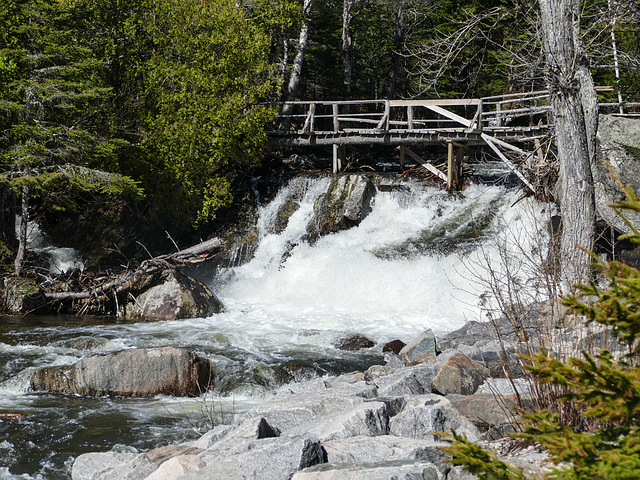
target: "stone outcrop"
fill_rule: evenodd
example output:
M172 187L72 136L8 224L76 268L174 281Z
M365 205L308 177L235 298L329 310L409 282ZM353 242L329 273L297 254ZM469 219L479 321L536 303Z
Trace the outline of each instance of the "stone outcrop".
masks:
M42 291L36 282L32 279L9 276L4 277L0 277L0 309L12 314L22 315L32 313L46 313L47 309L47 302Z
M621 233L631 233L629 226L609 207L614 201L624 199L624 195L616 181L608 170L604 162L608 162L618 179L625 185L630 185L636 193L640 191L640 119L632 117L622 117L610 115L600 115L597 136L597 160L594 174L597 213L604 221ZM624 212L633 225L640 225L640 212Z
M122 318L133 320L153 321L205 317L218 313L223 310L223 306L219 299L203 284L175 270L166 270L156 275L141 285L136 293L129 296L129 301L120 307L117 315Z
M31 391L92 396L104 396L108 395L129 397L133 396L146 397L160 394L176 396L196 396L206 390L211 378L211 362L185 350L172 347L160 347L125 350L114 354L90 356L73 365L41 368L33 372L30 379Z
M327 193L318 199L314 208L314 216L307 229L309 240L313 241L323 235L351 228L358 225L372 210L371 203L377 191L373 182L366 175L356 174L336 175L332 180Z

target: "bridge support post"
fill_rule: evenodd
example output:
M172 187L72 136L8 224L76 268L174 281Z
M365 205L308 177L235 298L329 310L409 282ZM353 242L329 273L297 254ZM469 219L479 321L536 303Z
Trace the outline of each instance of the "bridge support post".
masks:
M405 166L405 147L404 145L400 145L400 156L399 160L400 166L401 171L404 172Z
M462 168L465 146L460 144L456 144L452 141L447 141L448 155L447 187L446 188L448 192L461 189L462 179ZM454 151L454 147L458 148Z
M346 146L344 145L333 144L333 163L332 170L333 174L337 174L342 170L343 166L346 156Z

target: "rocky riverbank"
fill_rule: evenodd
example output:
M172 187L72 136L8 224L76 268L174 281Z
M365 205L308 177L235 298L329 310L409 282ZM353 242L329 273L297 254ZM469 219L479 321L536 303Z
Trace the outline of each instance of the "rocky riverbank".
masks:
M141 479L152 480L187 479L266 479L322 480L392 479L470 480L474 477L449 464L441 448L447 445L440 433L455 431L490 448L499 448L503 434L513 431L517 398L512 395L515 384L522 400L527 398L528 385L525 379L494 378L502 351L492 339L487 325L473 322L437 340L429 330L402 348L398 353L387 352L385 365L373 365L367 371L283 386L263 403L237 418L231 425L219 425L195 441L177 445L169 445L143 453L100 452L81 455L75 461L72 471L72 480ZM528 478L539 478L545 470L545 455L531 448L509 455L509 460L523 468ZM509 334L505 323L504 336L509 352L518 350L518 340Z

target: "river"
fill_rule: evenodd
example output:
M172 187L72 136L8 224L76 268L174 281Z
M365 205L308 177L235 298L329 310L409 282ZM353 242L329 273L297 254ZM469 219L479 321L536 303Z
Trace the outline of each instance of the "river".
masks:
M128 323L96 317L0 317L0 412L19 411L18 419L0 418L0 479L69 479L72 461L80 453L105 450L140 451L197 437L214 423L229 421L231 415L245 412L283 384L363 369L384 361L380 346L393 339L408 341L429 327L437 334L452 331L470 320L486 320L494 308L486 281L490 273L496 278L507 264L512 274L521 275L520 284L531 285L533 273L524 266L545 252L544 225L549 213L546 206L520 197L521 191L500 186L470 185L463 192L450 195L438 187L407 181L399 186L389 178L392 190L377 193L372 211L358 227L321 238L313 246L303 240L316 198L328 187L329 178L298 178L285 187L272 202L261 207L257 223L261 239L252 261L205 279L227 308L214 317L152 323ZM28 390L28 374L35 367L70 364L87 355L119 351L126 348L167 345L184 347L212 360L216 375L216 390L196 399L182 399L160 396L151 399L83 398L35 394ZM300 207L290 219L287 228L279 234L269 233L278 208L294 190L300 198ZM357 352L343 352L332 344L349 333L362 333L377 343L375 347Z

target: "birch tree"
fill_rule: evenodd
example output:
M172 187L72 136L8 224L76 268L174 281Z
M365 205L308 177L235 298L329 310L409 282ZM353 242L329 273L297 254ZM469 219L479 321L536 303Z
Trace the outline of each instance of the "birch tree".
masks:
M344 72L344 78L343 82L344 88L343 96L345 100L350 100L351 96L352 74L353 67L352 62L353 38L351 28L351 21L353 17L352 10L354 0L343 0L342 29L342 52Z
M595 160L595 140L598 118L598 105L589 63L580 35L580 17L578 0L539 0L543 37L543 47L546 64L546 74L554 118L560 173L560 187L559 196L562 218L562 229L560 241L561 277L568 284L585 281L589 275L590 255L578 247L592 249L595 236L595 203L592 170Z

